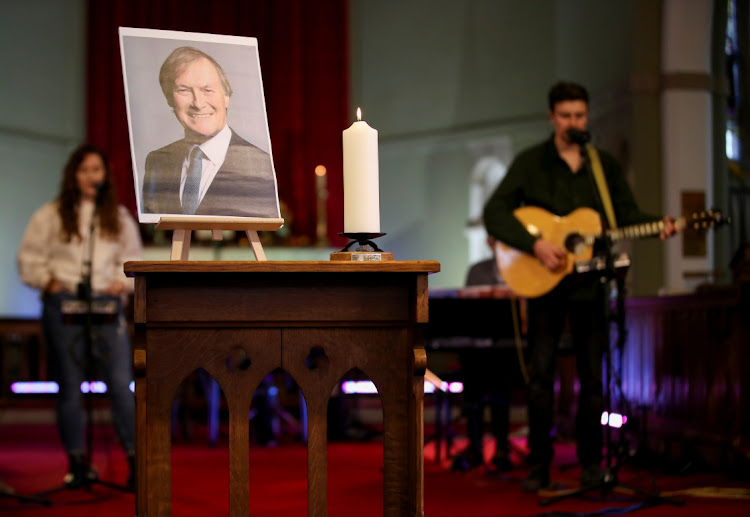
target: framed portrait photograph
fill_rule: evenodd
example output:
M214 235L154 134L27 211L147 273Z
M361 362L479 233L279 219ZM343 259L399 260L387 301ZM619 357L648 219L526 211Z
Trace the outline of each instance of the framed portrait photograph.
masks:
M280 218L278 194L256 38L120 27L119 32L135 189L140 223L157 223L162 216Z

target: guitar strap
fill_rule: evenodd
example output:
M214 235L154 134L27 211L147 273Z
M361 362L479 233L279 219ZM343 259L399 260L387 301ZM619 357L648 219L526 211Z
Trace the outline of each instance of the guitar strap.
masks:
M602 203L611 229L616 229L617 225L609 191L605 178L599 155L597 151L593 145L587 143L586 147L593 173L599 192Z

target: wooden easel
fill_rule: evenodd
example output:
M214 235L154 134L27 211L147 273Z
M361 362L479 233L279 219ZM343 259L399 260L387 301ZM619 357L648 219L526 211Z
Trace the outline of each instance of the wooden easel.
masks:
M170 260L188 260L192 230L211 230L213 241L222 241L222 230L245 231L251 247L257 261L265 261L266 259L257 231L274 231L280 228L284 222L283 218L218 217L194 217L176 216L174 217L161 217L155 229L164 230L173 230L173 235L170 256Z

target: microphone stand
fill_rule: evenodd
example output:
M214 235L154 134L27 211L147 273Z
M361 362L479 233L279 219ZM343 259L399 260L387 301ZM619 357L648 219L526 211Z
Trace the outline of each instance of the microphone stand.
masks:
M85 306L82 320L85 358L84 359L84 374L85 382L89 383L89 389L84 397L86 418L86 434L85 451L83 456L84 468L83 476L74 484L64 483L57 487L36 494L42 497L61 491L83 489L90 491L93 485L99 485L127 492L133 492L127 486L101 480L95 470L91 466L94 428L93 419L93 402L90 384L96 373L93 350L94 342L94 306L91 280L92 276L96 222L102 191L102 186L98 185L88 233L88 249L81 280L77 287L77 297ZM71 315L73 319L70 324L80 324L75 315Z
M604 260L605 267L599 271L597 282L597 295L601 302L602 316L606 324L602 346L604 351L606 384L603 398L606 412L610 413L613 405L612 386L613 381L612 354L610 339L610 326L613 321L617 324L619 356L619 367L622 368L622 351L627 333L625 322L625 295L624 274L618 274L615 266L611 240L606 233L608 221L602 216L605 212L604 205L594 178L593 171L586 148L591 135L586 131L569 130L568 134L573 142L579 145L581 154L583 171L589 177L599 213L603 223L603 230L594 247L600 250ZM648 507L666 503L678 506L685 505L683 500L663 496L659 493L621 484L618 479L618 472L622 465L623 460L618 453L628 449L622 445L622 430L620 435L621 441L616 447L612 435L612 428L607 421L605 427L604 446L606 450L604 474L598 483L538 501L540 506L547 506L559 501L599 490L603 496L610 493L617 487L622 487L644 498L643 505L635 508ZM617 286L616 299L617 312L613 317L610 300L612 294L611 285L614 280ZM620 398L623 403L624 397L620 389Z

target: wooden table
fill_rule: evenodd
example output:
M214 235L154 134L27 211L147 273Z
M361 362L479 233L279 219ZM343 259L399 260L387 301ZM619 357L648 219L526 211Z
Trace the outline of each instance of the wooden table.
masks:
M171 474L170 409L178 386L192 371L202 367L218 382L226 397L229 414L229 504L231 517L248 516L250 507L248 416L252 395L265 376L279 366L291 375L304 395L308 413L308 516L327 516L327 405L331 393L344 374L356 366L375 383L381 399L384 419L384 516L423 516L423 379L426 363L421 327L428 321L428 274L441 269L435 261L346 262L211 262L167 261L163 262L126 262L125 272L135 277L135 368L137 473L136 508L137 516L157 517L171 515Z

